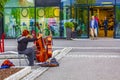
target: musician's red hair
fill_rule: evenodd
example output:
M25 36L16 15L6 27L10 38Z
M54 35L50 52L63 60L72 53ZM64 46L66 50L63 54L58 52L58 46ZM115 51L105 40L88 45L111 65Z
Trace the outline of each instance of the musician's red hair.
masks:
M30 33L29 32L28 30L24 30L22 33L22 36L26 36Z

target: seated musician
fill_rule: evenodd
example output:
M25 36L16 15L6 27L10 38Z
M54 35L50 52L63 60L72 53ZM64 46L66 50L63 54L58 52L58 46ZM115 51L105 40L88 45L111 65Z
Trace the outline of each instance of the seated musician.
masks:
M27 55L29 63L29 66L34 66L34 65L35 51L33 47L31 47L27 48L28 42L33 42L38 39L42 37L42 34L39 34L39 36L35 38L30 36L29 32L30 33L28 30L25 30L23 31L21 36L17 38L18 46L18 52L19 54L23 54Z

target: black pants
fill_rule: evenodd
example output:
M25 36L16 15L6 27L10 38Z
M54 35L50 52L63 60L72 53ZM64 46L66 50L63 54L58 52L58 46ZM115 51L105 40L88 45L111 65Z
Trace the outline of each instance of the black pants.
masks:
M107 37L107 26L104 26L104 36Z

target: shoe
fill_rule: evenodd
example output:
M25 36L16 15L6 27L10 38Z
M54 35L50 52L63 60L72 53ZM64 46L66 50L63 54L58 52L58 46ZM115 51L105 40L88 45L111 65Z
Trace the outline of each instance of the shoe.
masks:
M97 40L97 37L93 38L96 40Z
M94 37L91 37L91 40L94 40Z

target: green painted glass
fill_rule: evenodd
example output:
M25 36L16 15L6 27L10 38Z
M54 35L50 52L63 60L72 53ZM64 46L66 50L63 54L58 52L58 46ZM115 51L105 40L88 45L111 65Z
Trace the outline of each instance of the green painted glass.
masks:
M34 0L8 0L8 1L5 5L5 7L34 7Z
M52 35L53 37L53 38L61 36L60 35L59 29L60 25L59 22L60 24L60 17L59 19L60 14L59 16L60 11L59 7L43 7L45 8L41 7L37 7L36 10L36 22L39 24L37 26L41 27L38 29L41 30L36 32L41 32L43 35L44 36Z
M120 38L120 6L116 6L115 9L116 7L116 15L115 13L116 17L116 23L115 32L115 36L116 38Z

